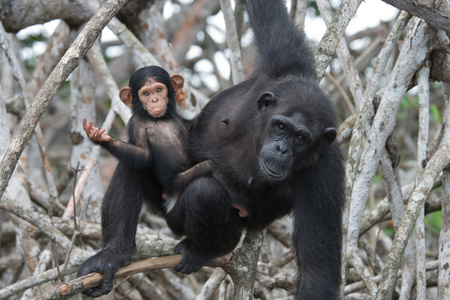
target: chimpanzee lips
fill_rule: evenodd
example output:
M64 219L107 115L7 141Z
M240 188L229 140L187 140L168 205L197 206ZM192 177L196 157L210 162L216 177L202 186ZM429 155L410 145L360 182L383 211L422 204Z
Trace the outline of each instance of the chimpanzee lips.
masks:
M289 165L288 161L275 161L273 160L267 161L262 158L261 160L260 158L260 163L261 167L265 174L274 179L279 180L284 179L288 174L290 169L288 165Z

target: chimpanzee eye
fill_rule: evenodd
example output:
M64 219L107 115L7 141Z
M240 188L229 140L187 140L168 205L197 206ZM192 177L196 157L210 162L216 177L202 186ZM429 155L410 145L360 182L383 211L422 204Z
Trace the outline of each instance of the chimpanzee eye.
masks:
M275 132L279 134L284 134L286 132L286 128L285 124L282 123L278 121L277 121L273 123L274 132Z
M162 92L162 88L158 88L157 90L157 94L158 93Z
M145 96L149 96L149 91L148 93L147 91L142 94Z
M304 137L301 135L299 135L298 138L299 140L303 140Z

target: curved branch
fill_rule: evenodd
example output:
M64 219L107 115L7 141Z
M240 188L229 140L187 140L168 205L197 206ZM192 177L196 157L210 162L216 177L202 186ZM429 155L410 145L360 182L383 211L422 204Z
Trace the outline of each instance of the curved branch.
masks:
M77 278L69 282L60 284L54 290L34 298L34 300L45 300L66 298L77 294L91 288L99 285L103 280L103 276L98 273L92 273L87 275ZM133 263L118 270L115 276L115 278L133 275L134 274L167 268L173 268L178 265L181 259L182 255L173 255L169 256L149 259ZM207 266L216 267L221 267L225 268L229 264L233 257L232 253L228 255L214 259L207 264Z

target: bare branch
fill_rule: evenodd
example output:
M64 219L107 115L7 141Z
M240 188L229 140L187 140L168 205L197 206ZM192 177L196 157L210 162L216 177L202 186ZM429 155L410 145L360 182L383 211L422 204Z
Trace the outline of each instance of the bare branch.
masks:
M367 143L362 155L360 169L353 185L349 215L348 242L348 250L351 256L358 262L356 258L358 254L358 243L359 231L366 204L369 197L369 190L379 162L381 155L383 149L389 136L392 132L394 128L396 115L405 92L413 75L425 58L428 41L434 31L429 29L426 23L416 19L413 23L409 31L400 56L406 63L398 62L384 93L379 107L374 119L372 127L368 134Z
M419 105L419 121L418 146L416 180L416 184L417 186L424 167L424 163L428 157L429 122L429 85L430 69L427 62L422 69L418 71ZM415 227L416 235L416 282L417 298L420 299L426 298L426 256L425 233L425 207L423 203L420 209L419 214L417 218ZM411 287L413 283L411 282Z
M345 30L350 20L354 15L362 0L344 0L340 5L335 14L325 34L319 44L317 50L315 54L316 68L319 80L323 77L325 70L328 66L341 38L343 37Z
M408 11L411 14L421 18L427 21L431 25L437 29L444 30L450 37L450 24L449 20L450 12L450 7L447 1L437 0L423 0L419 1L415 0L382 0L402 10Z
M6 30L10 32L16 32L26 27L37 24L41 24L56 19L63 19L68 21L69 23L78 25L82 24L88 20L98 8L98 1L80 0L62 0L36 1L16 0L14 1L3 1L0 5L0 17L4 23Z
M446 299L450 297L450 279L448 275L448 268L450 264L450 175L449 166L443 171L443 187L442 210L442 219L441 230L439 240L439 249L438 292L438 299ZM444 99L447 106L447 110L450 110L450 83L443 83ZM449 124L447 119L447 132Z
M9 199L3 196L0 201L0 209L4 210L17 216L20 218L25 220L32 224L38 228L50 238L52 239L54 238L58 244L60 244L63 249L68 249L71 247L71 243L51 222L47 217L40 214L36 212L31 208L25 207L13 200Z
M447 131L440 146L428 163L424 170L419 183L411 196L399 227L395 237L393 246L386 261L386 266L383 271L382 278L376 300L386 299L390 299L394 288L395 278L405 247L421 208L434 184L442 171L450 162L450 131ZM447 119L444 123L449 124L450 120L449 113ZM450 106L447 106L447 110L450 110Z
M251 232L246 234L242 247L238 248L236 251L236 255L226 270L231 277L235 285L234 295L234 299L239 300L246 300L252 297L256 275L256 268L262 243L266 230L259 232Z
M239 38L237 30L233 11L229 0L220 0L221 9L224 15L225 23L227 28L226 32L227 38L227 43L230 50L230 61L232 74L233 84L237 84L245 80L245 76L243 72L243 68L240 47Z
M50 75L39 92L25 115L12 140L0 164L0 198L3 194L9 180L20 156L31 136L44 111L45 111L51 99L64 82L69 75L76 67L80 61L91 47L101 31L122 6L128 1L126 0L109 0L94 16L86 25L82 32L74 42Z
M97 286L102 283L103 279L102 275L98 273L93 273L77 278L69 282L61 284L54 290L33 299L36 300L45 300L66 298L77 294L90 288ZM131 264L118 270L115 276L115 278L128 276L139 273L146 272L168 268L173 268L178 265L181 259L181 255L174 255L170 256L150 259L137 262ZM226 267L230 262L232 256L231 254L215 259L206 265L214 267Z

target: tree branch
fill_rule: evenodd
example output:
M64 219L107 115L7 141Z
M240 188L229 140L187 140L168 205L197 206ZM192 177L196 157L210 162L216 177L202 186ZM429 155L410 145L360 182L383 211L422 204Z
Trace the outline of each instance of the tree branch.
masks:
M79 277L69 282L61 284L54 290L34 298L34 300L41 300L60 299L69 297L101 284L103 280L103 276L98 273L93 273L80 277ZM181 255L174 255L170 256L149 259L133 263L118 270L114 278L116 278L128 276L139 273L146 272L168 268L173 268L178 265L181 259ZM214 259L207 264L206 266L226 268L233 258L233 254L228 254L228 255Z
M450 22L449 18L450 14L450 7L446 1L438 0L423 0L419 1L415 0L383 0L383 1L396 7L402 10L404 10L415 16L419 17L427 21L431 25L437 29L444 30L450 37Z
M362 0L344 0L340 5L335 14L326 32L320 42L317 49L315 56L316 68L319 81L323 77L325 70L328 66L337 47L339 42L343 36L349 22L356 12Z
M450 132L447 127L450 123L450 105L447 103L445 118L443 124L447 128L442 137L441 143L437 150L431 158L424 170L422 175L410 199L395 237L393 245L386 261L386 266L382 274L382 279L376 300L386 299L390 299L395 285L395 277L398 271L398 267L409 237L413 229L414 225L422 206L430 192L434 183L439 178L440 174L450 163Z
M16 131L0 164L0 197L2 196L11 177L18 160L42 115L46 109L50 101L67 78L94 43L101 31L122 6L128 1L126 0L108 0L90 20L47 79L30 106Z

